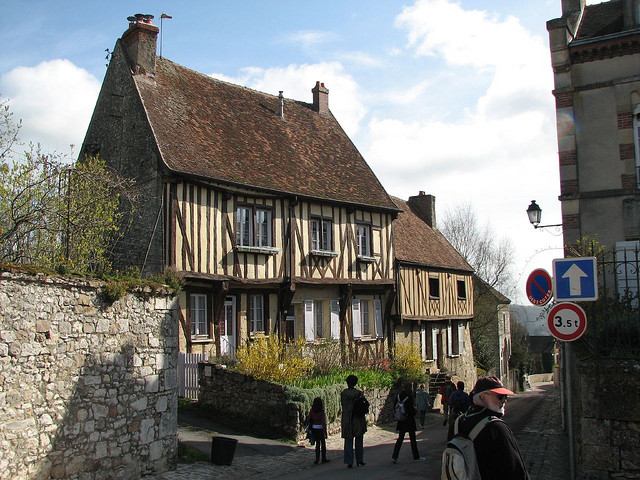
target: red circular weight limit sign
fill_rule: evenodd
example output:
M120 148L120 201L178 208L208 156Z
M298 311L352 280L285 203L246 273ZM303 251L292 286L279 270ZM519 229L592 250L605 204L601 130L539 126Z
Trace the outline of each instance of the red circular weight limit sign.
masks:
M585 333L587 326L587 320L585 312L579 305L568 302L563 302L554 306L548 313L547 322L550 333L559 340L564 341L574 341L578 339Z

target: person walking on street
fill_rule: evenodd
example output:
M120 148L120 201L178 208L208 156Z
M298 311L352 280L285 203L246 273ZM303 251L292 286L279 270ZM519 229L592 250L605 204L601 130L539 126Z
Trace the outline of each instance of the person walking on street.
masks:
M326 454L327 423L323 403L321 397L316 397L313 401L311 409L308 415L308 421L311 431L312 438L315 443L315 464L318 464L320 460L320 454L322 454L322 463L327 463L328 461Z
M504 414L507 396L514 393L507 389L497 377L481 377L477 381L471 393L472 406L456 420L458 424L457 433L467 436L479 422L489 420L475 438L473 442L481 478L495 480L530 480L522 455L513 432L501 418Z
M424 389L425 385L421 384L416 392L416 407L418 411L420 424L424 429L424 425L426 413L429 406L429 397L428 393Z
M395 444L392 456L393 463L397 463L398 455L406 434L408 433L410 441L412 453L414 460L420 459L420 455L417 447L416 434L416 427L415 416L416 412L412 395L409 388L405 386L397 396L394 408L394 414L397 421L396 429L398 432L398 437Z
M447 425L449 413L449 405L448 400L451 394L456 390L456 386L450 378L445 384L441 386L439 392L441 395L441 401L443 408L443 412L444 418L443 425Z
M342 410L341 419L341 436L344 440L344 462L348 468L353 468L354 446L355 442L355 457L358 466L365 466L363 455L363 435L367 431L366 416L353 415L353 410L354 404L357 398L364 394L361 391L355 388L358 378L354 375L350 375L346 378L347 388L341 392L341 406Z
M448 400L449 410L449 417L448 421L449 425L448 430L448 435L447 439L450 440L454 434L454 424L457 417L466 412L470 405L470 396L464 391L465 385L463 381L457 381L457 390L451 394Z

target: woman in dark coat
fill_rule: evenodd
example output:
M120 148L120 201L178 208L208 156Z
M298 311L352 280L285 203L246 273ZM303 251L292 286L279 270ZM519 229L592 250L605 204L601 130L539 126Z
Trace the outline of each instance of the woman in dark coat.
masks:
M406 415L405 420L398 420L396 429L399 434L395 444L392 456L393 463L397 463L398 455L406 434L407 432L409 435L414 461L420 459L420 455L417 447L416 436L416 424L415 419L416 411L413 396L409 388L404 387L396 398L396 404L399 402L403 402ZM394 405L394 412L395 410L395 403Z

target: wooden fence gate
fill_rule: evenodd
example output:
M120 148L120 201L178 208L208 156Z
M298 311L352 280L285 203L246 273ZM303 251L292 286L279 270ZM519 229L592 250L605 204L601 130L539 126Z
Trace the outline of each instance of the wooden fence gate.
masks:
M178 396L181 397L193 400L198 400L199 385L198 380L198 363L208 361L208 355L201 353L186 353L180 352L178 360Z

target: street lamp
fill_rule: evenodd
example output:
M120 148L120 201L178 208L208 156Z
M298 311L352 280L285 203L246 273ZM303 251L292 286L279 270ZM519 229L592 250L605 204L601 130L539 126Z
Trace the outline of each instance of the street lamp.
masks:
M536 229L540 228L555 227L562 227L562 224L544 225L539 225L541 220L541 215L542 211L538 204L533 199L527 209L527 214L530 222Z

